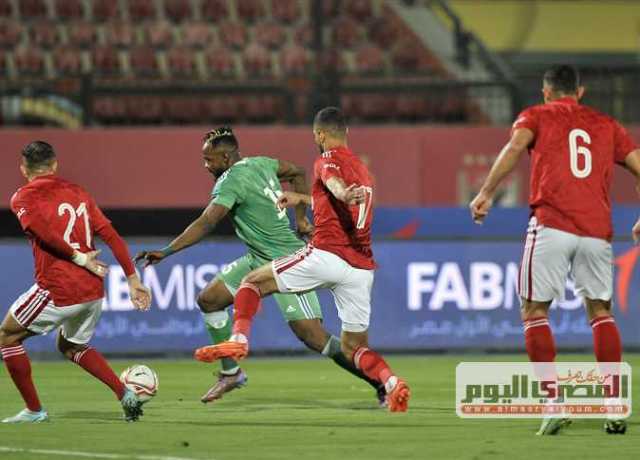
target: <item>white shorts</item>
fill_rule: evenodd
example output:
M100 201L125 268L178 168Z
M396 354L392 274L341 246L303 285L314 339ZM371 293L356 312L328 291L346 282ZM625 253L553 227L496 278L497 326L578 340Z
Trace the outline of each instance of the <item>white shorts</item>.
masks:
M374 277L374 271L355 268L338 256L330 252L315 248L310 244L293 255L274 260L271 264L274 277L280 292L285 293L310 291L319 288L326 288L331 290L338 311L338 315L342 322L342 330L349 332L365 332L369 327L371 308L371 293Z
M35 283L30 289L19 297L10 308L10 312L16 321L23 327L33 333L42 335L60 327L64 338L70 342L77 344L86 344L91 340L102 311L103 298L80 304L61 307L56 306L51 299L48 291L41 289Z
M611 244L603 239L581 236L537 224L537 219L532 217L529 224L523 258L521 263L518 289L520 298L531 301L546 302L555 299L561 301L565 299L565 288L568 275L574 280L576 296L607 301L612 298L613 276L613 253Z

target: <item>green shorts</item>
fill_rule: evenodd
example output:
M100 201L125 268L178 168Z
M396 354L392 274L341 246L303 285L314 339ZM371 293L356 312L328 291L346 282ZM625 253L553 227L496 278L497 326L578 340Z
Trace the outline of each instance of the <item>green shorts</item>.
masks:
M322 314L318 298L315 292L311 291L303 294L289 294L277 293L273 294L284 318L288 322L306 319L322 319ZM253 270L259 268L267 262L248 254L226 265L224 269L217 275L216 279L221 279L231 294L235 296L243 278Z

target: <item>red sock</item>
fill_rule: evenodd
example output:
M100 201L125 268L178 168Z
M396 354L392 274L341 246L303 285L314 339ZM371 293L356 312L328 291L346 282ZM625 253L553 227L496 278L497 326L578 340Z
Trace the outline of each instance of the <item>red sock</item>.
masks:
M104 357L96 350L92 348L87 348L83 350L75 353L72 357L72 361L76 363L93 376L111 388L119 400L124 396L125 391L125 387L113 371Z
M355 366L362 371L365 375L371 379L380 381L385 384L389 378L393 376L393 373L388 365L380 355L371 349L364 347L359 347L354 354L353 359Z
M613 316L602 316L594 319L590 322L593 332L593 338L594 350L597 361L602 362L620 362L622 359L622 346L619 332Z
M252 320L259 309L261 297L258 287L253 284L245 283L240 286L237 292L234 301L234 321L232 330L233 334L242 334L249 338Z
M25 402L28 409L35 412L41 410L41 404L31 377L31 368L30 361L22 345L20 344L13 344L0 348L0 351L6 367L22 397Z
M553 335L547 317L541 316L524 321L524 329L526 349L531 362L552 362L555 360L556 352Z

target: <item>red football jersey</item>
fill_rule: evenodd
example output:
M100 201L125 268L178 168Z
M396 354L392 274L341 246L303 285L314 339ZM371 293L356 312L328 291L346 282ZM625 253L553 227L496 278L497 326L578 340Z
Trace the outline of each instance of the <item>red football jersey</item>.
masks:
M104 294L104 287L102 279L70 261L68 257L76 249L83 253L94 250L94 234L106 228L112 229L110 222L100 210L91 196L79 186L54 175L49 175L36 178L18 190L11 199L11 209L18 218L23 229L27 234L32 246L35 264L35 275L37 283L42 289L48 290L56 306L68 306L101 298Z
M373 217L372 199L373 193L373 181L366 166L347 148L343 147L325 151L314 163L314 180L312 188L313 211L315 231L313 235L312 244L317 248L331 252L337 255L354 267L369 270L376 267L371 248L371 225ZM335 198L325 184L329 178L334 176L342 179L347 186L354 184L366 187L366 203L354 206L349 206Z
M572 97L565 97L550 103L534 106L523 111L513 125L513 129L526 128L534 133L534 140L529 148L531 159L530 197L529 201L532 211L540 224L578 235L610 240L612 236L611 209L609 193L611 184L614 163L623 164L625 159L636 147L626 130L614 119L589 107L578 104Z

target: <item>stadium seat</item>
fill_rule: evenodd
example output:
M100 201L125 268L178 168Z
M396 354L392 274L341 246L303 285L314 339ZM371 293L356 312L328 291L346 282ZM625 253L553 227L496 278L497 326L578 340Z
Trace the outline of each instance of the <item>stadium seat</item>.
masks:
M136 77L145 78L156 78L159 74L159 70L155 50L148 47L141 46L132 49L129 54L129 59L131 70Z
M42 77L45 72L44 55L41 50L33 47L24 47L17 49L14 53L14 59L17 71L20 77Z
M357 50L355 54L355 70L358 74L365 75L379 75L383 73L385 69L384 52L376 46L372 45L365 45L365 46Z
M37 22L32 25L30 31L30 41L39 47L48 49L54 47L59 41L59 31L55 24L49 21L44 21L40 22Z
M174 42L172 25L166 21L160 21L147 24L144 29L145 42L155 48L165 49L171 46Z
M278 24L264 21L255 26L254 31L255 40L261 45L271 49L275 49L279 48L283 45L286 38L285 29Z
M359 115L364 121L373 122L383 121L388 118L395 112L395 96L388 94L377 94L366 94L358 95Z
M213 22L217 22L222 20L228 17L229 13L226 0L202 0L201 7L202 18Z
M191 49L184 47L177 47L170 49L167 53L167 62L171 75L175 78L184 78L191 79L195 77L196 73L195 55Z
M92 16L94 20L102 22L104 21L117 19L119 17L119 13L118 2L111 0L93 0Z
M130 20L135 22L145 20L151 19L155 19L157 15L156 8L154 0L128 0L128 8Z
M96 41L97 33L96 28L93 23L87 22L76 22L70 24L67 28L67 32L69 43L74 46L84 48L94 47Z
M52 54L52 61L57 74L65 76L76 76L82 74L82 66L81 51L79 50L66 47L55 49Z
M9 17L13 15L13 6L10 0L0 0L0 17Z
M18 21L0 20L0 46L6 48L12 48L16 46L19 42L21 38L23 28Z
M256 43L252 43L244 50L243 57L244 68L247 75L254 78L257 77L271 77L272 67L271 56L268 50L264 47Z
M27 19L44 18L48 16L48 12L46 4L43 0L20 0L18 3L22 19Z
M220 25L219 30L219 36L221 40L226 46L241 50L246 45L247 35L246 27L242 24L237 22L232 22L228 21Z
M0 50L0 77L2 78L6 78L7 70L6 55L4 51Z
M347 16L343 16L333 21L332 32L333 46L337 46L343 48L352 48L361 40L362 36L361 27L357 20Z
M227 48L221 47L212 47L205 51L205 60L209 77L214 79L235 77L237 73L236 70L236 66L234 58L232 54Z
M98 97L94 98L92 106L94 119L101 123L122 123L127 117L127 108L124 99L110 96L106 97Z
M165 97L164 102L165 107L164 110L169 122L174 123L194 123L202 120L203 115L201 99L198 97L178 97Z
M177 23L182 21L191 19L193 16L192 3L188 0L164 0L164 6L165 16L169 19Z
M83 19L84 14L83 7L83 2L80 0L56 0L55 5L55 11L58 18L64 20L78 20Z
M346 12L354 18L361 22L370 18L373 14L372 7L372 0L346 0Z
M426 120L430 117L430 113L426 96L424 95L413 95L401 95L396 97L396 109L395 107L396 116L399 121L410 122L422 121Z
M236 5L238 17L241 21L246 22L253 22L260 18L265 17L265 10L263 2L260 0L236 0Z
M108 23L105 27L105 34L106 44L109 45L124 48L128 48L133 44L134 38L134 30L130 22L123 21L116 21Z
M373 19L368 26L368 36L369 40L378 46L385 49L391 49L397 40L400 33L398 24L394 19L384 16L386 17L378 17Z
M286 23L292 23L296 22L299 18L301 13L300 10L300 5L298 0L279 0L271 3L273 17L277 20Z
M145 96L133 96L126 98L126 110L128 117L137 122L144 123L157 123L163 120L163 97Z
M391 58L395 70L407 73L412 73L429 70L429 66L422 50L415 40L405 39L400 41L393 50Z
M263 95L261 96L247 96L243 101L243 112L247 120L254 123L268 123L283 119L282 108L282 104L279 97L267 95Z
M189 22L184 24L181 32L183 45L195 48L204 48L210 45L213 39L213 29L209 24L202 22L197 22L193 23Z
M222 96L217 96L203 99L202 106L204 121L211 123L234 123L238 121L241 110L241 106L239 98L237 96L227 95Z
M323 15L327 18L334 18L338 16L341 10L343 0L323 0L322 3Z
M98 46L92 50L91 55L94 69L99 76L106 77L120 77L122 70L118 53L112 46Z
M311 25L308 21L299 26L294 29L293 35L294 41L298 44L303 46L307 46L307 47L311 45L313 40L313 30Z
M310 58L307 52L307 49L299 45L294 44L283 49L280 54L281 63L281 67L284 73L285 74L290 76L295 75L303 75L308 73L310 69Z

